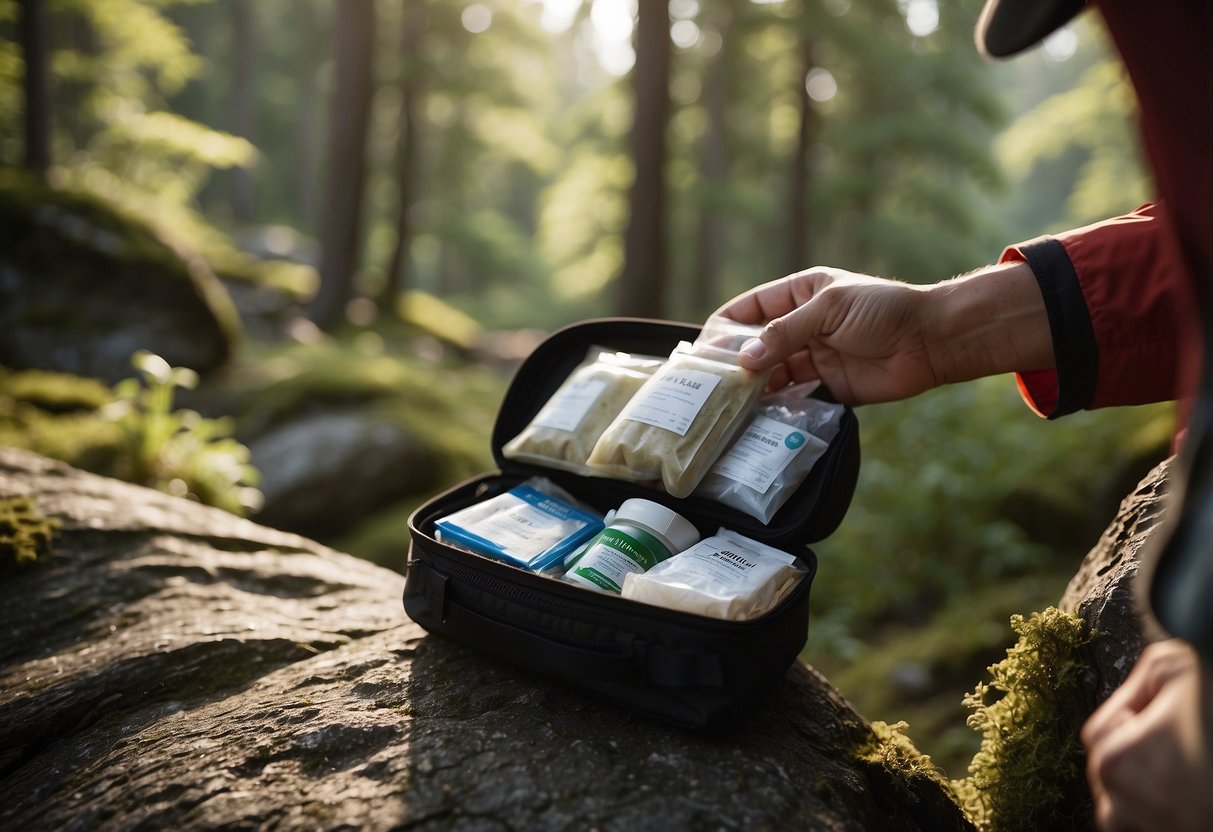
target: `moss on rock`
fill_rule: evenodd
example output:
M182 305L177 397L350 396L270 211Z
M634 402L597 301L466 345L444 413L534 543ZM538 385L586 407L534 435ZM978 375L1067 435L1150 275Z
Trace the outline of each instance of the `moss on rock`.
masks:
M60 523L57 519L45 517L38 513L33 499L28 497L2 497L0 501L0 569L28 565L49 552Z
M981 747L969 766L969 777L952 783L978 828L992 832L1089 829L1092 805L1083 774L1084 753L1079 740L1079 728L1092 709L1096 682L1085 658L1085 649L1095 636L1079 619L1052 607L1029 617L1012 616L1011 625L1020 638L1002 661L990 667L992 682L978 684L964 701L973 711L967 723L983 735Z
M130 354L137 349L148 349L165 356L170 362L204 372L225 364L241 334L240 320L230 298L205 261L171 233L91 194L49 187L14 171L0 171L0 269L5 279L0 282L0 363L18 369L39 368L116 381L126 376Z

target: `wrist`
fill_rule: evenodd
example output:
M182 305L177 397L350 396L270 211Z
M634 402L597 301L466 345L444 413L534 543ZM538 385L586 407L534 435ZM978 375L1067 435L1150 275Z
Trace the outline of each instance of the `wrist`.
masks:
M924 295L924 339L932 369L939 384L954 383L1002 373L1052 369L1054 365L1053 347L1047 312L1035 275L1025 262L1009 262L988 267L929 287Z

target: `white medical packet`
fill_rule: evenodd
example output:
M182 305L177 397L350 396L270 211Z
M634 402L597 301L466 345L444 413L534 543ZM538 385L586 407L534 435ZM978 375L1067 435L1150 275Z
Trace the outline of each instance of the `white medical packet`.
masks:
M776 606L807 573L805 567L791 554L722 527L712 536L642 573L626 575L621 596L642 602L726 620L746 620L758 617Z

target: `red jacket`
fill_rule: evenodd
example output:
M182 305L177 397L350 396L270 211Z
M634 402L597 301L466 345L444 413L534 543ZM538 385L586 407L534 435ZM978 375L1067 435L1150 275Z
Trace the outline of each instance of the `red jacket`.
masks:
M1182 398L1192 394L1199 371L1201 343L1199 307L1213 311L1213 4L1205 0L1104 0L1097 4L1137 93L1142 137L1161 205L1144 206L1131 214L1048 238L1041 238L1009 248L1002 259L1025 259L1036 273L1048 310L1057 368L1054 372L1020 374L1020 384L1026 400L1041 414L1054 417L1080 409Z
M1208 538L1208 520L1213 514L1213 311L1213 3L1208 0L1101 0L1098 5L1137 92L1143 139L1161 206L1146 206L1131 215L1012 248L1004 256L1025 258L1035 271L1048 307L1056 360L1056 372L1021 374L1025 395L1043 414L1058 415L1083 407L1142 402L1190 395L1199 377L1199 397L1192 412L1192 433L1185 452L1186 475L1170 525L1150 583L1150 603L1163 627L1195 645L1208 666L1213 663L1213 543ZM1197 371L1202 347L1207 366Z
M1041 415L1054 418L1083 409L1164 401L1191 396L1200 356L1200 330L1192 281L1176 246L1165 211L1151 203L1129 214L1054 236L1038 238L1004 250L1002 261L1026 261L1036 274L1048 312L1056 362L1056 370L1020 373L1018 379L1025 401Z

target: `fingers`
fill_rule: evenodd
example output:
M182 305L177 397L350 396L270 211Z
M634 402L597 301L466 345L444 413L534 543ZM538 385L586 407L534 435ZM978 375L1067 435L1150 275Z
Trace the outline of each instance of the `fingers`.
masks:
M741 364L749 369L760 370L789 361L789 371L794 375L809 373L806 377L797 380L809 380L817 377L816 369L812 367L809 348L823 336L830 334L831 321L844 313L833 308L845 303L837 291L815 293L810 300L798 305L788 313L770 320L758 337L745 344L741 351Z
M1201 670L1198 658L1187 644L1174 640L1148 646L1123 686L1094 713L1081 732L1088 753L1086 771L1094 802L1096 826L1104 832L1207 830L1213 817L1213 806L1207 801L1174 798L1179 795L1194 796L1205 791L1213 776L1201 727Z
M1080 736L1083 743L1088 749L1093 748L1130 718L1141 710L1145 701L1145 672L1139 672L1140 662L1126 680L1104 703L1093 712L1081 729Z
M1127 679L1088 719L1081 732L1082 742L1089 748L1097 744L1121 725L1127 719L1143 710L1153 699L1164 683L1197 662L1195 654L1184 642L1174 639L1147 645Z
M811 298L817 290L835 279L834 270L818 266L761 285L742 294L718 309L715 313L743 323L762 324L791 312Z
M1093 748L1087 759L1087 779L1091 787L1096 825L1103 832L1130 832L1144 827L1139 826L1140 820L1149 818L1149 808L1136 799L1140 796L1132 781L1141 775L1125 750L1140 741L1141 723L1130 718L1119 722L1118 731Z

